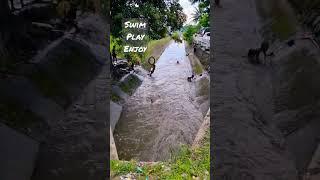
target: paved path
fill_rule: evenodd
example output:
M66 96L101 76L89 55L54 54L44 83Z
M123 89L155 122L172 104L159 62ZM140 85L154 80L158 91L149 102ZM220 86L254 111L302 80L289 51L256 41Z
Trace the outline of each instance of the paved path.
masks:
M211 66L212 68L212 82L214 86L211 93L212 126L214 130L214 135L213 139L215 148L213 153L214 157L215 165L212 172L217 180L227 178L231 179L260 180L269 180L273 179L284 180L293 180L297 179L296 172L293 160L289 157L288 152L285 148L279 131L273 127L272 121L273 111L271 73L270 66L256 66L249 64L247 60L240 57L246 54L248 48L257 48L262 39L257 32L260 25L256 10L256 6L254 0L224 0L222 3L223 8L213 8L213 43L214 52Z

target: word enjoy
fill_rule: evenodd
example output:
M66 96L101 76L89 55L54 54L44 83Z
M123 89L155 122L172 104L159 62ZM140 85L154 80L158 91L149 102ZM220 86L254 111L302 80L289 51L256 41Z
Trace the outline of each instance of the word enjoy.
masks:
M124 52L137 52L141 53L146 51L147 49L147 47L138 47L124 46Z

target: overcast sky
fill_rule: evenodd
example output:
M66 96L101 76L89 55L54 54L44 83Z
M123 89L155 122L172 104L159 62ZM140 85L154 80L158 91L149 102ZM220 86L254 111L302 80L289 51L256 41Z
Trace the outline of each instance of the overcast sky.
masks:
M192 20L192 14L194 13L195 9L196 6L197 8L197 3L193 5L191 4L189 0L179 0L181 5L183 8L184 13L187 15L187 20L185 24L194 24L194 22Z

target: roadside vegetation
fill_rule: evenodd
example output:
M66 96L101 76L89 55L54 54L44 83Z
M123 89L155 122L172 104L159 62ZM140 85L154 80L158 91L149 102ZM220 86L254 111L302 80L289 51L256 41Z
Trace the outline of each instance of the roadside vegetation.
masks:
M201 66L198 62L195 62L195 65L191 68L193 68L193 73L194 71L196 75L198 75L202 74L203 70Z
M210 11L210 1L204 0L205 1L195 0L191 0L192 3L199 3L197 8L195 8L193 16L193 21L197 24L193 25L187 25L182 29L184 29L183 34L183 38L188 44L192 44L193 40L193 35L199 32L201 28L210 27L210 15L209 17Z
M201 27L201 25L189 25L185 27L185 32L184 30L183 36L184 40L189 44L192 44L193 40L193 35L197 33L197 31L198 33Z
M119 86L123 92L128 93L126 94L132 95L136 88L141 84L141 80L136 76L134 75L130 75L126 80L126 82L121 82Z
M126 54L123 52L123 48L122 41L120 38L115 38L115 37L111 35L110 38L110 46L111 50L114 46L116 51L118 60L119 59L128 59L132 60L135 64L139 64L145 69L150 69L151 66L148 62L148 58L152 56L154 56L156 60L158 60L161 54L170 42L172 40L171 37L167 36L161 39L155 40L148 40L148 43L146 52L142 53L134 53Z
M112 92L111 95L111 100L114 102L120 102L121 101L121 97L120 97L116 94Z
M210 165L210 133L211 132L207 131L205 137L202 139L201 146L194 148L189 147L185 145L181 146L180 150L172 154L171 158L167 162L145 163L138 162L134 160L130 161L111 160L111 178L117 177L130 174L138 179L189 179L196 178L205 179L209 179Z

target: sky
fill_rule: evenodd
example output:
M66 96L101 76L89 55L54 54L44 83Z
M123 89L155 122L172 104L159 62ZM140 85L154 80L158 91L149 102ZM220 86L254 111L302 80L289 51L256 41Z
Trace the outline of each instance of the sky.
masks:
M180 4L182 7L184 12L187 16L187 20L185 24L194 24L194 22L192 20L192 14L194 13L195 9L196 6L197 8L197 3L193 5L192 5L189 0L179 0Z

